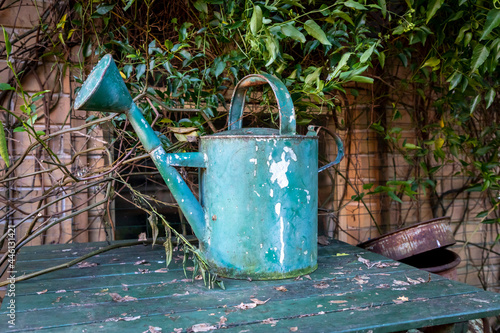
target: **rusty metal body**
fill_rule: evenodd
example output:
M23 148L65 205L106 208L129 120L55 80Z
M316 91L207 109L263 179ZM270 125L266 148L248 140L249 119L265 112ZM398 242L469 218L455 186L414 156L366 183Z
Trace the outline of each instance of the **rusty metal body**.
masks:
M378 253L395 260L399 260L435 249L445 247L456 243L451 229L449 225L450 217L443 217L430 220L405 228L395 231L367 241L360 244L358 246L374 252Z

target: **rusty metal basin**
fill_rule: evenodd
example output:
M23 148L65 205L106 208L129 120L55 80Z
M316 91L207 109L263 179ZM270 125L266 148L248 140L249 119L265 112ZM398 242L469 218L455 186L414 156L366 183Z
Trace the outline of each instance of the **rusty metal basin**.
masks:
M451 217L441 217L422 222L378 237L359 244L357 245L370 251L378 253L395 260L399 260L435 249L452 245L456 243L449 222Z
M457 280L457 266L460 264L461 260L460 256L451 250L441 248L400 260L404 263L422 270L437 274L452 280Z

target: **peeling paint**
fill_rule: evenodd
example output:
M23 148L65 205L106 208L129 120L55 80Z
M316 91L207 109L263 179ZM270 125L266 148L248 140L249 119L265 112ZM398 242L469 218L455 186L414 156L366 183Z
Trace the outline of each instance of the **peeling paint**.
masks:
M283 188L287 186L288 186L289 182L286 173L288 171L288 167L290 163L290 161L286 161L285 158L285 154L284 151L281 157L281 161L277 163L274 160L271 164L269 170L272 175L270 180L273 183L277 182L280 187Z
M279 258L280 264L282 264L283 265L285 253L284 252L284 246L285 248L284 239L284 224L283 217L280 217L280 241L281 247L280 256L280 260Z
M257 159L253 158L249 160L249 162L254 163L256 166L258 161L257 160Z
M270 197L273 197L274 194L273 189L270 189Z
M281 207L281 203L277 203L275 206L275 211L278 216L280 215Z
M259 197L260 197L260 194L256 191L254 191L255 194Z
M311 198L310 192L308 190L304 189L304 191L305 191L307 195L306 194L307 203L309 203Z
M289 154L292 160L297 161L297 157L295 153L292 148L286 147L284 147L284 152Z

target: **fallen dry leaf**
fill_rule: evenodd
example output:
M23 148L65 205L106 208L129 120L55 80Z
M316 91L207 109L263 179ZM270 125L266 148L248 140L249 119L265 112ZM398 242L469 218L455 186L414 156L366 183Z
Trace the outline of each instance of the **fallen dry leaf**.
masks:
M233 306L238 309L245 310L253 308L254 308L258 305L255 303L243 303L242 301L242 303L236 306Z
M206 332L208 331L217 329L217 327L213 325L211 325L207 323L201 323L199 324L194 325L187 330L191 332Z
M385 288L390 288L390 285L388 284L381 284L374 287L380 289Z
M84 261L77 264L78 269L79 268L81 268L94 267L98 265L97 263L87 262Z
M298 327L291 327L288 329L292 332L294 332L298 331Z
M318 236L318 243L321 245L325 245L325 246L330 244L330 243L327 237L323 235L322 236Z
M165 267L160 269L155 270L155 273L167 273L169 271L168 268Z
M227 318L223 316L220 317L219 325L223 325L227 322Z
M126 317L114 317L106 319L105 322L110 322L127 321L132 321L137 320L141 318L141 316L131 317L133 316L130 316Z
M171 296L180 296L189 295L189 293L187 290L186 292L182 294L175 293Z
M181 333L183 329L181 328L174 328L173 331L174 329L174 333Z
M143 332L144 333L157 333L162 332L162 328L160 327L149 326L149 329Z
M35 292L39 295L46 293L48 290L47 289L37 292Z
M277 286L279 287L274 287L274 289L280 291L285 292L289 291L283 286Z
M311 275L305 275L302 277L309 279L307 280L311 280L313 279L309 276Z
M327 283L323 281L322 282L315 284L313 284L313 287L319 289L324 289L329 287L330 285Z
M340 304L347 303L347 301L345 300L333 300L329 301L329 303L334 304Z
M393 300L394 303L399 304L406 302L410 299L407 298L409 297L401 296L396 299L398 300Z
M122 284L122 290L126 291L130 290L128 288L128 285L124 284Z
M270 299L269 297L268 299L264 301L259 301L261 300L254 298L249 299L254 303L258 305L261 305L267 303Z
M59 302L62 298L62 296L60 296L56 298L55 302Z
M364 258L358 255L358 261L364 264L369 268L370 268L374 265L372 264L371 264L370 260Z
M422 283L426 282L425 281L423 278L412 279L408 277L407 276L407 280L410 284L414 285Z
M138 241L146 241L147 239L146 233L144 232L143 232L139 234L138 237Z
M393 280L393 286L406 286L410 285L410 283L403 281L397 280Z
M203 278L204 277L200 274L195 276L195 280L202 280Z
M271 324L271 327L274 327L278 322L279 321L272 319L274 318L269 318L262 321L263 324Z
M369 277L363 276L357 276L352 279L357 282L354 282L359 285L360 285L368 283L368 281Z
M63 289L60 290L58 290L54 293L64 293L67 291Z
M123 297L121 296L117 293L109 293L113 301L118 302L136 301L137 299L138 298L132 297L127 295Z
M140 265L148 263L148 261L144 259L142 260L140 260L134 263L134 265Z

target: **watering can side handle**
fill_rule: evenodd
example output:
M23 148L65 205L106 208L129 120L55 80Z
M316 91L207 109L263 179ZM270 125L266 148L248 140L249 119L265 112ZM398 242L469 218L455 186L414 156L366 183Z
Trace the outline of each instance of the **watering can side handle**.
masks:
M280 121L280 135L296 135L296 119L292 99L288 90L284 84L280 80L273 76L268 74L251 74L240 80L236 86L231 100L231 104L229 112L228 124L229 130L240 129L242 126L242 119L245 102L246 93L249 87L254 86L262 85L266 83L270 85L276 98L278 105Z
M325 165L318 169L318 173L319 173L339 163L343 159L344 155L344 146L343 142L339 136L335 133L331 132L330 133L334 139L336 144L337 144L337 149L338 153L336 158L335 161L329 163Z

